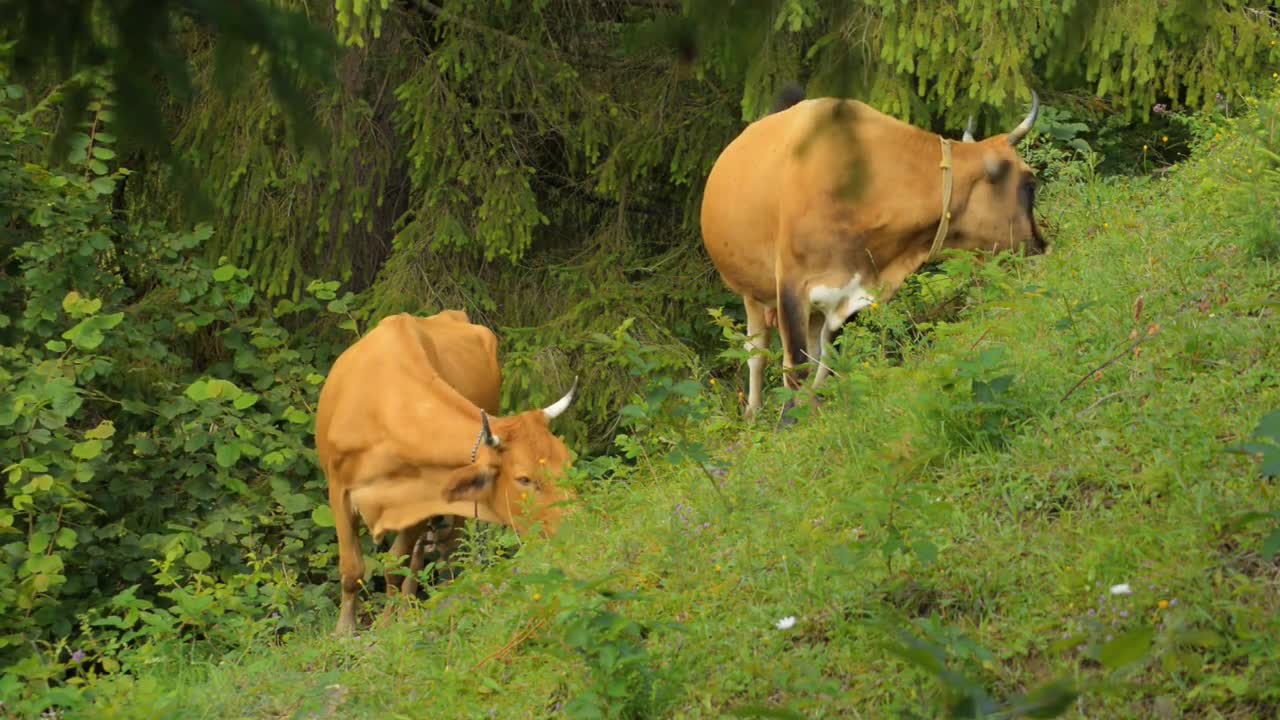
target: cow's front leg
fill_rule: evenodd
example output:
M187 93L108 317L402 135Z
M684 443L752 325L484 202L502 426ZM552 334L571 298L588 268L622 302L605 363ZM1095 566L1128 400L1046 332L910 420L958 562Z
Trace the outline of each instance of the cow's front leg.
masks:
M356 531L356 518L347 493L338 482L330 485L329 497L330 505L338 540L338 548L342 593L342 597L338 620L335 629L336 635L349 635L354 632L359 590L363 585L364 565L362 551Z

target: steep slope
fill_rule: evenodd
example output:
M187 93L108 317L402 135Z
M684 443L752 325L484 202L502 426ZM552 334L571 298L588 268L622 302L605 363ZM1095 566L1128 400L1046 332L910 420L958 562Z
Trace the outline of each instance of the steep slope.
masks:
M935 716L949 702L1001 702L1060 678L1081 687L1082 697L1048 693L1074 717L1270 717L1280 705L1280 567L1259 552L1266 529L1228 526L1242 512L1279 509L1274 482L1262 479L1252 458L1226 452L1280 404L1280 270L1257 252L1266 241L1264 166L1246 133L1232 133L1162 180L1102 181L1072 167L1041 203L1054 229L1051 255L1004 269L951 266L952 278L970 273L979 280L959 321L931 325L928 337L889 362L873 344L851 341L825 404L786 433L760 427L715 431L712 443L723 443L711 470L650 460L588 495L588 506L550 543L530 541L516 559L470 569L426 602L402 602L360 638L330 640L331 617L287 640L209 665L160 665L129 693L104 700L102 709L148 706L148 717L544 717L570 708L574 717L718 717L743 704L785 708L805 717Z

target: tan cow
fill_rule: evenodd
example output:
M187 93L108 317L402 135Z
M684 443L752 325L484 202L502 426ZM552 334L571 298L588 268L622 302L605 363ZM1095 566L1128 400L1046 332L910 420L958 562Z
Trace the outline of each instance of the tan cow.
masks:
M358 513L377 543L389 530L399 533L392 550L399 555L408 553L432 516L461 516L508 525L524 533L536 521L547 536L557 531L563 510L556 505L573 497L555 484L570 460L568 449L549 429L550 421L565 411L573 401L577 384L551 406L506 417L489 417L496 405L500 374L492 332L468 322L464 313L452 311L425 318L402 314L387 317L337 358L320 392L316 421L316 451L329 485L329 501L338 537L342 603L335 633L353 632L364 563L356 527ZM533 513L524 513L527 500Z
M701 229L706 250L727 286L743 296L747 318L749 383L747 417L754 415L761 405L763 366L774 312L782 341L787 386L797 390L808 370L798 365L817 359L816 388L830 371L822 361L833 334L855 313L873 303L889 301L907 277L944 249L1043 252L1047 246L1033 219L1035 175L1014 149L1034 124L1040 107L1033 91L1030 115L1013 131L973 143L971 122L960 145L905 123L854 100L827 98L799 100L748 125L720 154L707 179L701 209Z

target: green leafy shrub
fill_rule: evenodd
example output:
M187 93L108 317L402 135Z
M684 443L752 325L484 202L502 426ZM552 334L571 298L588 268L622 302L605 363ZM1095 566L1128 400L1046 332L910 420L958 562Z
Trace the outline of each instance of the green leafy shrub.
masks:
M248 282L248 270L202 260L197 250L213 231L205 226L179 233L116 213L112 200L131 172L113 165L112 111L99 96L91 119L72 134L65 168L20 161L37 155L49 138L33 121L44 105L22 114L13 108L21 93L10 88L0 108L0 221L9 244L0 246L0 264L6 276L0 304L0 452L5 483L0 530L0 666L20 661L32 677L96 646L106 669L114 650L167 639L205 638L213 649L230 646L259 631L287 629L302 612L327 604L322 584L333 565L333 539L323 507L324 487L309 445L313 410L323 373L343 344L330 341L337 324L352 330L351 294L338 298L336 283L311 283L309 298L267 306Z

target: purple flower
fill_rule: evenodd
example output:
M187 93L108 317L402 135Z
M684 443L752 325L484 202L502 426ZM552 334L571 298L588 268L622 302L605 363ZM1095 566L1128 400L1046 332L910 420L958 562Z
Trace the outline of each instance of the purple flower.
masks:
M1166 113L1168 109L1167 105L1163 103L1157 103L1153 108L1153 112L1158 115L1162 115Z
M1170 607L1175 607L1178 605L1178 601L1175 597L1175 599L1170 600Z
M71 656L71 662L76 663L80 663L85 659L86 655L83 650L76 649Z
M1128 611L1123 610L1119 612L1119 616L1122 618L1127 618L1129 615Z

